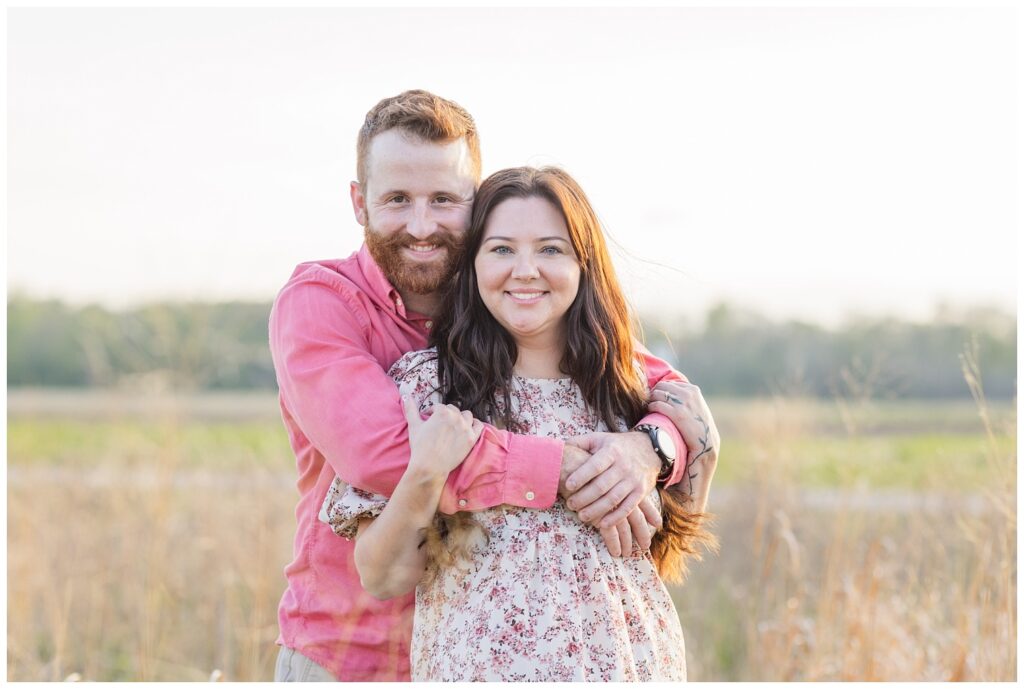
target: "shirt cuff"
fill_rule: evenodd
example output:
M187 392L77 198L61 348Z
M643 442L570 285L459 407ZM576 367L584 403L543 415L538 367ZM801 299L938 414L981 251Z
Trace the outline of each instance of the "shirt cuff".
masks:
M512 435L508 447L508 469L503 491L503 503L514 506L541 509L548 509L555 503L561 470L564 441L556 438L522 435Z
M676 451L676 460L674 464L672 473L665 484L666 486L678 483L681 479L686 469L689 451L683 440L679 431L671 420L665 415L658 413L650 413L638 423L655 425L668 434L675 443Z

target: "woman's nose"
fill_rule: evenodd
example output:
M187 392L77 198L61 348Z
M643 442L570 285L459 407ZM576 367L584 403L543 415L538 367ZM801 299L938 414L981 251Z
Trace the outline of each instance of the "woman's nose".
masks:
M522 252L516 258L512 273L513 278L524 280L530 280L539 276L536 263L533 255L529 252Z

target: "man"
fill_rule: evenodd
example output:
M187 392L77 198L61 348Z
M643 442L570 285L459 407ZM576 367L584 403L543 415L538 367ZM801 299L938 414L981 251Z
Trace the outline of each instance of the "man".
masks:
M423 91L409 91L379 103L368 113L357 142L357 180L350 189L355 218L365 229L365 245L349 259L300 264L278 296L270 318L270 341L279 387L282 414L297 461L300 494L293 562L284 570L289 583L279 608L281 650L274 678L281 680L407 681L413 595L378 602L362 589L352 558L353 544L336 536L317 516L335 474L351 485L390 496L409 461L407 427L396 387L385 371L404 353L425 347L441 298L440 290L456 262L481 174L479 143L473 119L458 105ZM627 552L634 537L644 546L649 545L649 522L658 526L660 516L642 501L658 478L676 483L686 469L686 461L674 462L673 444L681 448L683 438L667 418L656 413L643 421L654 426L641 433L596 434L578 442L582 448L548 438L514 435L488 426L466 461L450 475L440 502L441 511L477 510L502 504L546 509L561 491L583 520L600 527L612 553ZM650 384L682 378L661 361L647 355L645 363Z

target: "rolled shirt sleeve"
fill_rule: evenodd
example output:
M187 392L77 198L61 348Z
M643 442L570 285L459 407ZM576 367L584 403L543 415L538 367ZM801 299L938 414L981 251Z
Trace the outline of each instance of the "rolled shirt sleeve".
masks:
M299 430L345 483L375 494L390 496L409 462L408 428L396 386L373 351L375 338L383 337L359 295L321 278L294 279L279 293L270 317L270 344L282 400ZM442 494L440 509L445 512L483 509L501 504L549 508L556 498L563 444L559 439L519 436L487 426L479 441L461 465L451 473ZM426 342L413 342L406 333L413 350Z
M671 420L665 415L658 413L650 413L642 419L639 423L655 425L668 434L675 443L677 457L671 474L665 485L674 485L682 479L686 469L688 453L688 449L679 431ZM647 376L649 390L653 388L658 382L669 381L689 382L685 376L672 368L668 363L655 356L641 344L636 343L637 349L642 358L641 362Z

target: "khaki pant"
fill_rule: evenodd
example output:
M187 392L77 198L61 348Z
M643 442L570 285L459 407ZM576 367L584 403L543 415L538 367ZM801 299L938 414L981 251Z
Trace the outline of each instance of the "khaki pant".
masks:
M276 663L274 681L279 682L336 682L336 678L324 668L295 650L281 646Z

